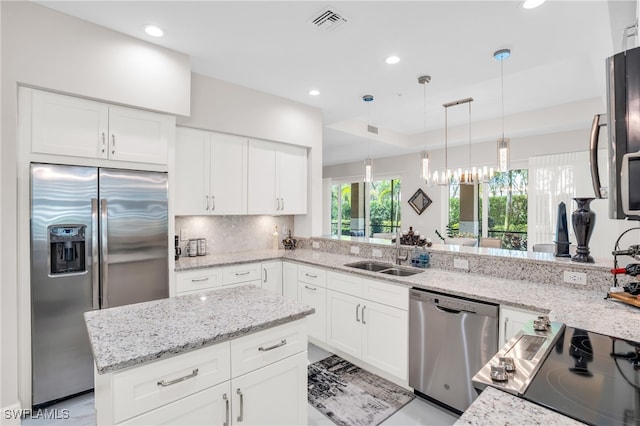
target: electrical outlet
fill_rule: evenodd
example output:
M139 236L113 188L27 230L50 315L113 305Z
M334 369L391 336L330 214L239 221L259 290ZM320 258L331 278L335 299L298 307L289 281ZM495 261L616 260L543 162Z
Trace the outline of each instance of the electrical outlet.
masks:
M315 249L319 249L320 247L320 246L319 242L315 241L313 241L312 244L312 248Z
M181 229L180 232L180 240L184 241L188 240L188 234L186 230L185 229Z
M360 250L358 246L352 246L350 247L350 251L352 254L356 254L356 255L360 253Z
M469 265L468 260L464 259L456 258L454 258L454 268L459 269L469 270Z
M382 256L382 250L380 249L372 249L372 257L381 258Z
M563 278L563 279L565 283L585 285L587 284L587 274L585 273L569 271L564 271Z

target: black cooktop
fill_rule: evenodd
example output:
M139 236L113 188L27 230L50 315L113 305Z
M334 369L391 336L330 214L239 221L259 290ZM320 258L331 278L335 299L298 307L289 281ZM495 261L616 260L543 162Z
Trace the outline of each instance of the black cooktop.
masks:
M586 423L594 425L627 425L640 426L640 343L627 341L569 327L565 327L555 346L551 351L525 393L524 398Z

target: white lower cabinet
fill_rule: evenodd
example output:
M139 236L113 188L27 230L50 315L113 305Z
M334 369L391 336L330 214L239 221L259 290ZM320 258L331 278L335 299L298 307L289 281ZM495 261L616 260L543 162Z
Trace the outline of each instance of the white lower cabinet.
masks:
M113 373L95 375L95 393L96 419L98 425L153 425L305 425L307 421L307 355L306 318L243 337L162 360L155 361Z
M308 335L325 343L326 339L326 288L303 282L298 282L298 302L311 306L315 309L315 313L309 318L309 326Z
M261 264L262 270L262 278L261 287L279 295L283 295L283 274L282 261L279 260L275 261L264 262Z
M508 307L501 305L500 308L500 315L499 346L501 347L506 343L529 323L540 315L545 315L542 313L523 309Z
M327 276L327 317L326 340L327 344L403 380L407 380L408 362L408 292L407 288L392 285L349 275L330 272ZM369 295L372 299L365 298L359 295Z
M282 280L283 278L283 296L290 299L295 301L298 300L298 265L294 263L283 261Z

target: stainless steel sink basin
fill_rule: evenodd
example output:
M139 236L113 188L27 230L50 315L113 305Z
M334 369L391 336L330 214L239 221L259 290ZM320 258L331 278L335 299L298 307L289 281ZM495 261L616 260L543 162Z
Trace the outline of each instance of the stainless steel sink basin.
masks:
M424 272L422 271L405 268L397 267L393 265L387 263L371 261L361 261L356 263L345 264L344 266L365 270L373 272L377 272L397 276L409 276Z
M418 271L406 269L394 268L384 270L380 271L380 273L397 276L411 276L422 272L423 271Z
M362 262L357 262L343 265L350 267L370 271L377 272L391 268L392 268L392 265L385 263L370 261L360 261Z

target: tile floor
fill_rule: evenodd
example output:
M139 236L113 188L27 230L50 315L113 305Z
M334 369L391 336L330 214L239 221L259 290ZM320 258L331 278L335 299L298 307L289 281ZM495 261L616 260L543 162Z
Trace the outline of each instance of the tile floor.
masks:
M58 419L46 419L36 416L32 418L27 417L21 421L23 426L90 426L95 425L95 411L93 407L94 397L93 393L88 393L46 408L50 410L56 410ZM441 408L419 398L416 398L381 424L385 426L437 426L452 425L457 420L457 416ZM308 405L308 426L335 426L332 422L312 406ZM310 344L308 352L308 363L314 363L332 354ZM63 410L68 410L69 418L64 419L65 415Z

